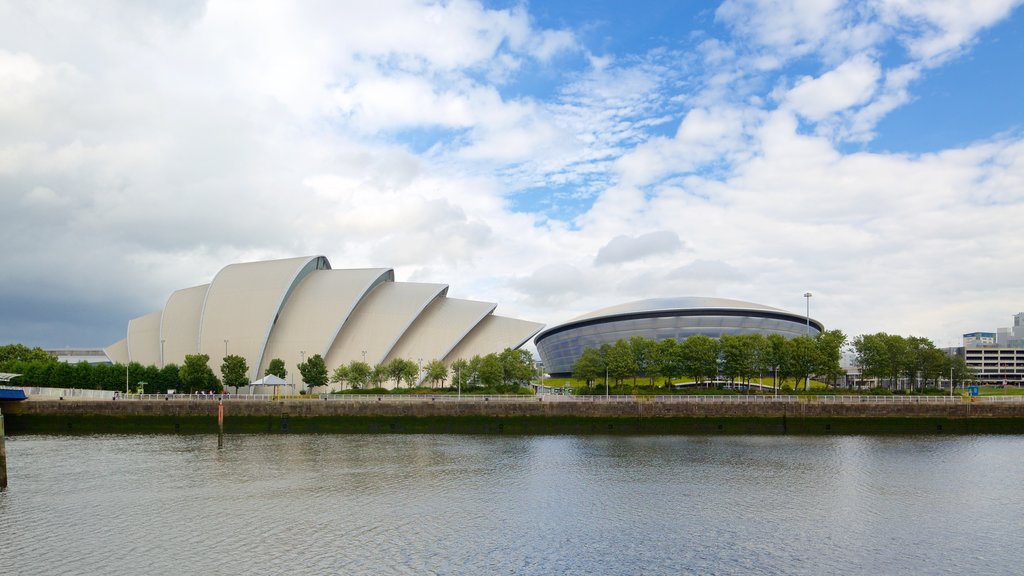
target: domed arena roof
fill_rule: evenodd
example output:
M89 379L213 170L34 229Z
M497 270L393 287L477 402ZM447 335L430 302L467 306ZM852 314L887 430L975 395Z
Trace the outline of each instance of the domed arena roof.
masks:
M585 350L637 336L657 341L673 338L680 341L697 334L717 338L722 336L754 333L765 334L780 334L788 338L809 334L814 335L824 331L824 326L817 320L778 308L739 300L714 297L668 297L642 300L607 307L584 314L540 332L534 340L547 372L554 376L569 376L572 372L572 367Z

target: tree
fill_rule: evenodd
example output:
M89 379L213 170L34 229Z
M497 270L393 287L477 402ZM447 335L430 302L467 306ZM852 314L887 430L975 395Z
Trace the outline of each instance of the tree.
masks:
M696 335L686 338L679 346L683 373L691 377L697 382L702 382L706 379L714 379L718 374L719 343L714 339L704 335Z
M304 362L300 363L298 367L300 373L303 381L310 390L311 394L314 387L325 386L328 382L328 371L324 360L320 354L315 354Z
M405 366L405 360L401 358L394 358L385 365L386 374L389 379L394 380L395 386L396 388L400 387L406 367Z
M54 364L59 363L55 357L38 347L30 348L22 344L9 344L0 346L0 365L11 361L34 362L49 364Z
M770 334L765 339L764 361L771 370L773 374L774 386L777 390L779 386L779 381L782 370L785 364L785 354L786 338L780 334Z
M379 363L374 365L370 372L369 381L375 388L380 388L383 383L388 377L388 372L385 365Z
M502 365L498 355L490 353L480 359L478 375L481 384L486 387L495 387L501 385L503 376Z
M208 365L209 360L209 356L205 354L191 354L185 356L184 364L179 369L179 377L183 393L190 393L214 389L216 388L210 384L216 383L216 377Z
M584 380L588 386L592 386L594 381L605 376L605 362L603 357L599 350L594 348L587 348L582 353L580 357L573 366L573 377L580 380Z
M430 382L433 387L437 387L438 384L447 380L449 371L447 366L441 361L436 359L429 362L428 363L425 368L426 380Z
M284 361L279 358L273 358L270 362L266 371L266 375L273 375L284 380L287 376L287 372Z
M450 372L453 377L453 387L457 387L460 389L465 386L472 374L469 363L466 359L460 358L452 362L450 368Z
M606 363L610 376L619 384L624 379L628 377L635 377L638 371L636 362L632 348L626 340L619 340L607 349Z
M658 342L658 355L660 359L658 373L666 379L666 385L670 385L673 379L680 377L684 375L679 348L679 344L674 338L668 338Z
M841 366L842 353L847 341L847 336L840 330L834 329L817 334L816 341L820 362L817 371L818 375L828 380L830 384L834 386L836 382L845 372Z
M238 387L249 384L247 375L248 367L245 358L237 355L229 355L224 358L220 368L222 376L222 382L224 386L230 386L234 388L237 395Z
M808 336L803 335L787 340L785 347L787 370L797 381L797 385L802 381L806 381L809 388L809 378L821 363L819 351L814 339Z
M330 380L332 383L339 384L341 390L344 390L344 386L349 378L349 365L341 365L336 367L332 373Z
M528 385L533 380L535 375L533 367L533 357L527 350L519 349L505 348L499 355L499 360L501 361L503 374L503 383L508 384L514 384L518 386L523 386Z
M347 374L347 378L350 385L353 389L360 389L366 387L370 380L372 369L368 363L361 361L354 360L348 365Z
M654 376L657 372L659 363L657 343L650 339L639 336L634 336L629 339L628 343L636 369L634 373L633 383L635 389L637 376L649 378L649 383L653 386L654 380Z

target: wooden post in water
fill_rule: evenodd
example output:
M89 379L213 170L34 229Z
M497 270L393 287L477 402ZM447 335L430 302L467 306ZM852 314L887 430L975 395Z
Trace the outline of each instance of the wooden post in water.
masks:
M2 411L0 411L0 491L5 491L8 485L7 468L5 442L4 424Z
M223 445L223 425L224 415L223 400L221 399L218 403L218 449L222 449Z

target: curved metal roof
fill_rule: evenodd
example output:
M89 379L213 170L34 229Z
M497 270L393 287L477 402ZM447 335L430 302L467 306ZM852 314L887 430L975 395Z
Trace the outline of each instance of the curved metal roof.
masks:
M604 308L575 317L570 320L547 329L537 335L534 340L535 343L553 334L563 332L575 326L595 324L604 321L611 321L617 318L652 317L664 313L676 315L697 315L703 310L740 316L742 312L758 313L800 321L804 319L803 315L777 308L755 303L732 299L712 297L667 297L641 300ZM824 325L812 318L809 323L823 331Z
M792 314L784 310L754 303L731 299L711 297L672 297L649 299L626 303L604 308L573 318L568 323L596 318L629 314L653 312L664 310L668 311L686 309L726 309L767 311Z

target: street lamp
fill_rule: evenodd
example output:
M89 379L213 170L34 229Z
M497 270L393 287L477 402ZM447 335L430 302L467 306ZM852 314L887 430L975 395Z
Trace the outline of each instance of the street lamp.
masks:
M161 369L165 368L164 367L164 347L165 339L161 339L160 342L160 357Z
M606 400L609 396L609 374L607 364L606 367Z
M806 335L809 337L810 324L809 319L809 301L812 296L812 292L806 292L804 296L806 300ZM805 390L810 391L809 378L809 374L807 374L805 382Z
M809 321L809 301L812 296L812 292L807 292L803 295L806 300L806 335L810 336L809 335L810 324Z

